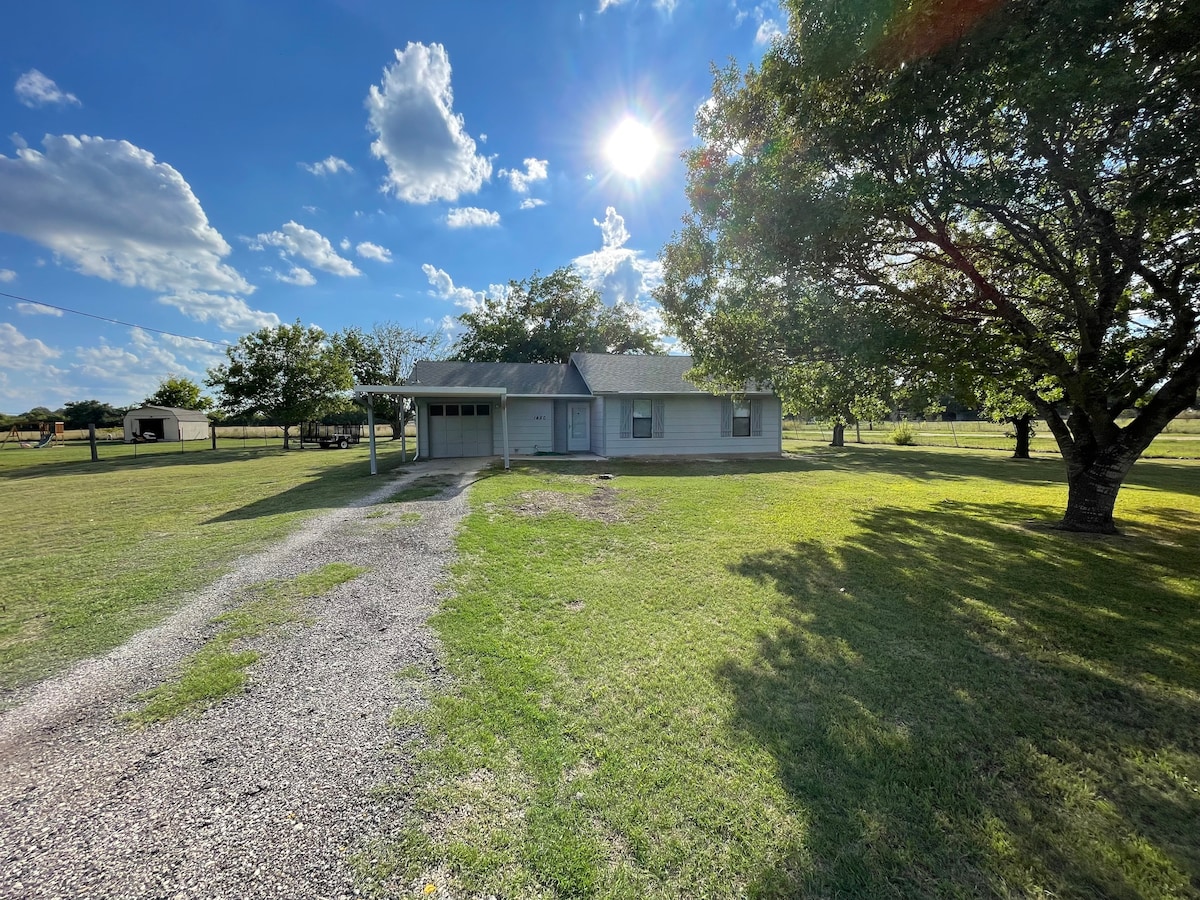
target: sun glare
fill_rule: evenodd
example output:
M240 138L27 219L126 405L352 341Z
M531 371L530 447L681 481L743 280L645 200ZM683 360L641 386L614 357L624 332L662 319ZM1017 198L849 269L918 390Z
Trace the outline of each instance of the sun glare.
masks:
M610 135L605 146L605 153L614 169L627 177L634 178L640 177L651 166L658 152L658 142L652 131L645 125L631 118L625 118Z

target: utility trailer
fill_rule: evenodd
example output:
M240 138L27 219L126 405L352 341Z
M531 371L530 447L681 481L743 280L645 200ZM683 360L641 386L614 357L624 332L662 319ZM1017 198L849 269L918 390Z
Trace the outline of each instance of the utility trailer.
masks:
M300 441L302 446L306 444L316 444L325 449L333 448L346 449L351 445L360 443L366 426L359 424L326 424L314 422L307 422L301 424L300 435Z

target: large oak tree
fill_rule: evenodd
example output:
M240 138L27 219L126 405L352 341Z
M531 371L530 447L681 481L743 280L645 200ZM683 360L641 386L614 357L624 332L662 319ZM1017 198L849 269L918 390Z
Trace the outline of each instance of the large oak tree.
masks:
M683 231L664 251L666 281L660 295L669 322L702 361L734 377L761 348L777 371L809 365L814 354L789 328L812 314L811 297L832 294L856 317L876 318L902 337L891 349L896 358L933 369L967 370L993 384L1015 386L1046 421L1065 459L1069 486L1064 528L1110 532L1119 485L1156 435L1195 398L1200 381L1200 230L1199 4L1182 0L1149 3L1112 0L993 0L899 4L886 0L792 0L789 32L768 51L759 70L721 73L698 125L704 144L688 156L691 212ZM742 328L762 339L759 348L740 336Z
M504 296L487 298L475 309L460 316L458 320L465 330L455 343L453 352L456 359L479 362L566 363L573 352L658 353L658 336L642 322L637 310L627 304L605 305L599 293L588 286L572 267L563 267L545 276L536 273L528 279L510 282Z
M218 391L218 408L230 417L260 414L283 426L283 446L288 449L291 426L315 419L336 406L353 384L350 363L322 330L314 326L304 327L298 319L294 324L265 328L244 336L234 345L226 349L227 361L209 370L206 383Z

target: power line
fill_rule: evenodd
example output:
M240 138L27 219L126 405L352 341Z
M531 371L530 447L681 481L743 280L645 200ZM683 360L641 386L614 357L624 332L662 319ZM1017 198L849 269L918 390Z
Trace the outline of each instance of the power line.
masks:
M69 313L126 327L136 328L146 331L192 341L203 342L224 348L229 346L229 342L216 341L193 336L188 336L164 330L141 325L51 304L29 298L0 291L0 296L56 310L62 312Z

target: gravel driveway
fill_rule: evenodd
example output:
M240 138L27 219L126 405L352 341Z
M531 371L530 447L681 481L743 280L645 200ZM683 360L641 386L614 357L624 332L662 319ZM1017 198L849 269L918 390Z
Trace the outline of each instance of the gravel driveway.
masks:
M466 508L464 489L477 475L480 460L424 463L411 474L390 481L353 506L321 515L273 550L239 560L234 571L194 596L171 618L100 659L84 662L63 676L26 690L15 707L0 715L0 897L273 897L324 898L357 896L348 857L402 824L404 799L375 790L410 764L388 716L400 705L419 702L395 676L408 665L436 674L439 651L426 621L440 599L437 587L453 554L453 533ZM335 561L368 567L369 572L308 603L312 621L255 642L263 655L250 669L249 692L228 698L207 712L140 729L116 722L134 694L165 681L213 633L212 618L228 608L239 588L270 578L287 578ZM381 503L399 486L419 476L450 472L455 485L431 500L400 504ZM399 517L414 510L422 515L414 524Z

